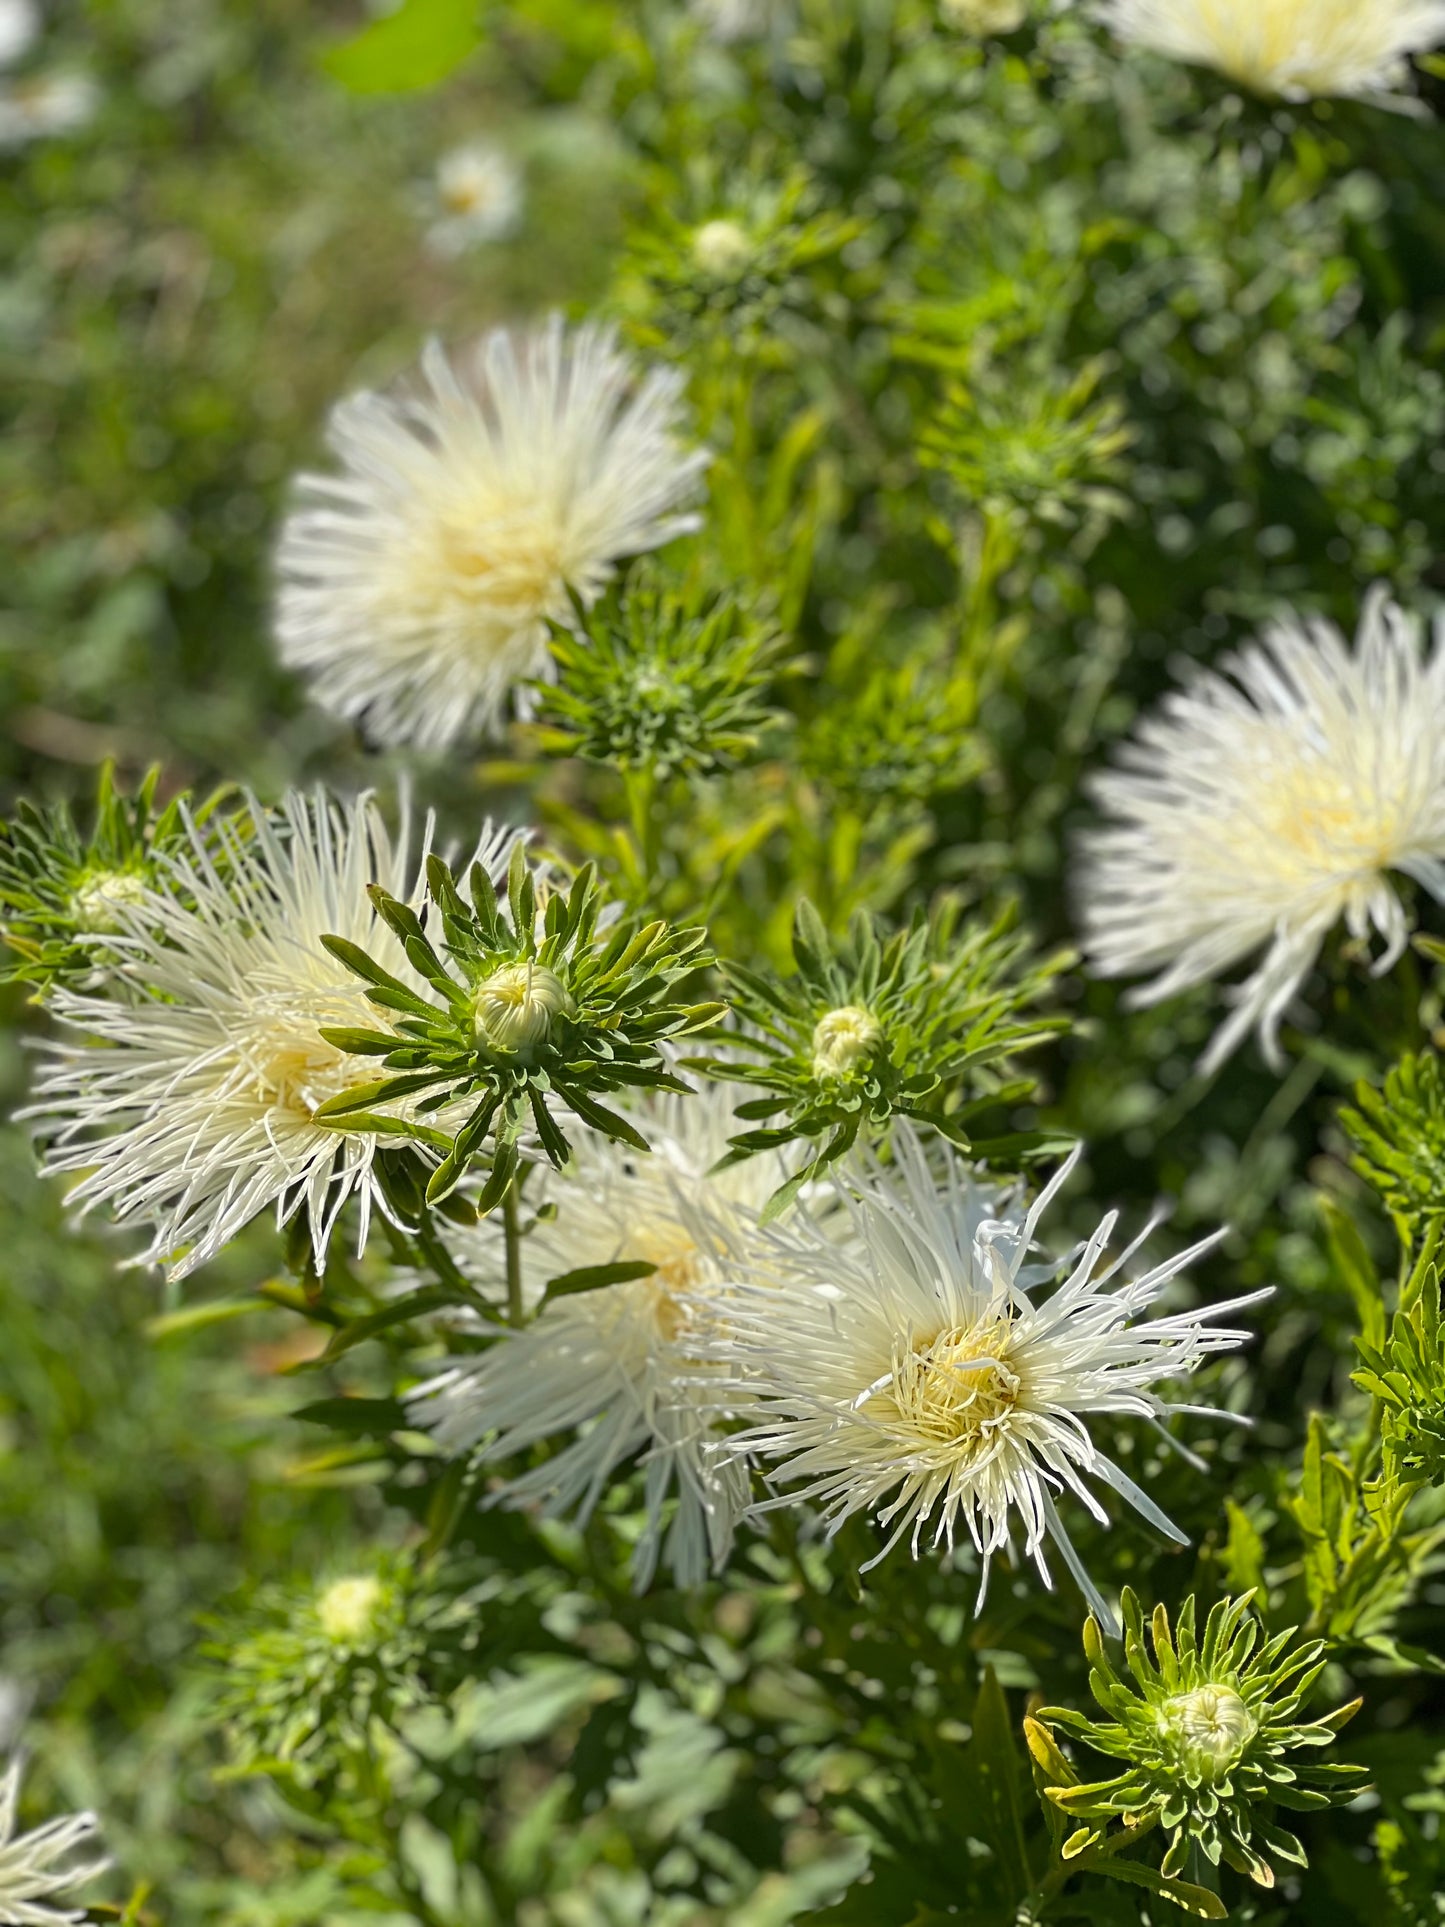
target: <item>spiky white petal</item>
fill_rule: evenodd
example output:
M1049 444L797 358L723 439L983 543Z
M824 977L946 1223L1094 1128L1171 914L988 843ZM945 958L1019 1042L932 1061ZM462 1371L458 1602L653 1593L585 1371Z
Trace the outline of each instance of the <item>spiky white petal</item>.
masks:
M1445 899L1445 624L1426 653L1421 625L1376 592L1367 601L1354 650L1328 621L1286 618L1215 673L1203 673L1139 726L1113 771L1095 779L1091 789L1111 822L1083 839L1078 897L1088 960L1099 975L1161 973L1131 996L1136 1006L1153 1003L1220 974L1266 944L1264 960L1233 994L1235 1010L1211 1043L1202 1068L1213 1069L1257 1026L1266 1057L1278 1066L1277 1028L1332 926L1342 919L1357 940L1376 930L1386 945L1374 971L1391 968L1408 938L1408 920L1387 872L1398 869Z
M1362 97L1398 107L1408 104L1396 93L1407 77L1407 56L1436 46L1445 35L1445 0L1103 0L1102 17L1121 38L1183 62L1212 67L1254 93L1294 100L1322 97Z
M106 1855L76 1861L75 1850L96 1843L100 1824L95 1814L87 1812L52 1821L28 1833L16 1836L16 1824L22 1762L16 1757L0 1780L0 1920L7 1927L73 1927L87 1917L84 1910L49 1904L67 1891L99 1875L110 1863Z
M519 1474L496 1494L500 1502L587 1517L617 1469L640 1454L646 1467L647 1528L633 1559L638 1588L650 1582L662 1545L664 1505L673 1489L679 1502L665 1551L678 1584L698 1584L728 1554L736 1522L750 1499L747 1469L716 1454L715 1374L698 1364L703 1339L715 1343L723 1314L711 1297L739 1253L756 1252L758 1213L784 1174L775 1160L760 1157L713 1173L726 1147L740 1090L708 1083L694 1097L651 1093L633 1108L634 1120L653 1148L649 1156L590 1132L580 1138L569 1170L546 1179L544 1197L557 1208L524 1242L525 1275L534 1294L547 1279L577 1270L632 1260L654 1264L651 1276L552 1299L532 1323L419 1388L412 1411L450 1453L482 1446L487 1459L504 1459L573 1430L578 1434L539 1467ZM498 1288L502 1261L497 1233L485 1224L474 1233L447 1233L453 1253L482 1287Z
M737 1391L751 1398L751 1422L730 1448L777 1462L772 1478L791 1488L785 1500L818 1504L831 1531L861 1512L890 1532L880 1559L902 1538L950 1546L965 1532L987 1563L1021 1531L1024 1550L1050 1585L1044 1542L1051 1537L1098 1611L1109 1616L1084 1572L1056 1510L1056 1497L1067 1492L1103 1522L1107 1516L1088 1481L1109 1485L1162 1531L1181 1537L1156 1506L1095 1443L1087 1421L1099 1414L1125 1414L1156 1423L1172 1410L1154 1386L1189 1374L1208 1354L1243 1343L1248 1334L1209 1323L1248 1299L1144 1320L1166 1286L1214 1242L1211 1238L1131 1281L1119 1275L1135 1246L1101 1270L1117 1221L1110 1213L1083 1249L1047 1271L1062 1280L1048 1292L1028 1260L1039 1217L1073 1165L1067 1163L1024 1217L979 1184L951 1150L932 1161L918 1135L904 1126L895 1135L896 1162L858 1173L843 1194L852 1234L844 1244L805 1216L770 1234L767 1283L734 1289L729 1347L742 1372Z
M501 149L485 142L470 142L443 155L437 165L435 197L440 213L427 232L427 243L432 252L445 258L455 257L470 248L506 237L515 230L522 215L522 176L515 162Z
M406 900L418 895L404 844L395 848L370 797L345 805L293 792L273 814L252 801L243 816L192 830L189 849L168 861L161 887L112 908L123 933L107 940L120 961L108 974L106 994L58 992L50 1006L72 1037L47 1052L32 1109L50 1173L82 1173L69 1196L83 1211L104 1204L122 1224L141 1222L153 1232L146 1258L182 1278L215 1255L251 1218L274 1204L281 1223L305 1211L318 1263L347 1198L361 1196L364 1239L376 1138L327 1127L314 1116L321 1103L377 1076L376 1059L347 1054L321 1039L320 1026L378 1027L361 981L322 947L327 933L347 938L412 987L424 988L365 893L373 881ZM475 855L496 881L503 877L515 836L487 825Z
M680 440L681 375L656 368L641 378L610 329L588 324L569 333L558 316L532 331L495 330L453 361L433 342L423 355L420 384L407 393L354 395L333 411L328 436L342 472L303 475L280 542L277 630L283 661L311 676L316 700L385 741L438 749L499 727L523 683L549 674L546 621L569 619L568 588L588 605L600 594L620 558L650 551L698 525L686 508L707 458Z

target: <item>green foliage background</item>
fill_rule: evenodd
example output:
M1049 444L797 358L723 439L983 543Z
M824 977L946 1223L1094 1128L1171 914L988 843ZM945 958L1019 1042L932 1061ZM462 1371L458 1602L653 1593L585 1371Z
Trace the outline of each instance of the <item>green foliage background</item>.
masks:
M687 362L697 423L715 448L706 567L787 638L773 708L745 717L753 748L696 795L681 764L662 799L575 757L534 759L526 732L491 762L433 759L416 780L456 824L498 807L611 864L625 890L683 916L709 891L716 947L744 963L781 963L801 893L837 935L858 907L901 917L945 887L992 911L1010 894L1045 949L1069 941L1068 834L1086 816L1079 781L1186 659L1211 660L1283 601L1352 625L1372 581L1423 607L1445 583L1445 254L1438 124L1338 102L1289 111L1240 100L1208 77L1115 53L1086 21L1063 16L985 44L945 30L924 0L800 1L789 37L724 53L661 1L525 0L486 13L418 1L372 27L340 0L97 0L54 9L42 56L83 62L105 89L93 127L10 158L0 182L3 602L0 612L0 781L7 796L85 797L107 756L132 777L159 759L168 783L392 782L398 770L306 703L267 642L268 553L290 472L315 458L331 399L405 368L421 341L556 304L611 311L646 351ZM694 1923L1007 1921L1036 1882L1044 1836L1018 1735L1026 1694L1084 1702L1077 1596L1001 1579L977 1621L968 1576L894 1560L855 1588L864 1534L825 1554L782 1524L705 1593L628 1595L626 1495L584 1535L468 1509L446 1520L472 1627L412 1709L381 1791L344 1755L298 1777L225 1735L205 1638L269 1678L266 1633L324 1578L365 1568L463 1504L390 1405L399 1336L317 1358L274 1240L257 1230L178 1303L117 1263L118 1241L65 1228L17 1129L0 1151L1 1668L33 1695L34 1811L99 1806L121 1866L113 1897L175 1927ZM1041 1053L1042 1092L1008 1127L1086 1139L1085 1191L1140 1222L1160 1195L1177 1200L1171 1239L1231 1225L1201 1290L1277 1289L1249 1360L1216 1367L1212 1395L1257 1420L1207 1441L1208 1478L1133 1442L1148 1487L1193 1533L1194 1551L1161 1552L1142 1524L1080 1531L1084 1559L1151 1599L1258 1587L1270 1620L1332 1637L1332 1684L1367 1695L1349 1744L1378 1791L1308 1834L1312 1869L1274 1894L1230 1892L1239 1920L1438 1921L1445 1752L1438 1489L1425 1482L1398 1534L1381 1539L1355 1334L1383 1347L1399 1252L1438 1204L1439 1084L1407 1080L1423 1120L1403 1149L1346 1137L1341 1103L1438 1033L1437 955L1425 949L1377 984L1337 945L1310 986L1318 1029L1293 1035L1282 1082L1249 1050L1206 1086L1190 1071L1216 1016L1207 990L1125 1019L1112 988L1062 979L1072 1030ZM482 131L525 163L528 213L519 234L442 266L423 247L425 187L441 151ZM1048 1918L1177 1919L1148 1892L1081 1882ZM750 273L710 282L688 253L698 225L721 218L749 235ZM12 993L0 1084L18 1099L30 1010Z

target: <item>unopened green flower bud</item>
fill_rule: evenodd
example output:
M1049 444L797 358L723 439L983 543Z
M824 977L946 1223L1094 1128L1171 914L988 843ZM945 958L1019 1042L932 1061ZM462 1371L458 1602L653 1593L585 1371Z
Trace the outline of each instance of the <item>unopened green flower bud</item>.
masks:
M522 1050L545 1040L556 1017L571 1014L575 1006L563 982L550 969L531 963L518 963L504 967L485 980L475 992L474 1019L478 1039L499 1050Z
M719 277L732 276L746 265L753 252L752 242L741 224L731 219L719 218L703 223L693 235L693 256L696 266L704 273Z
M336 1580L320 1596L317 1602L317 1616L322 1630L328 1638L338 1645L362 1645L375 1635L386 1590L381 1580L374 1576L359 1575Z
M1184 1765L1202 1773L1209 1780L1222 1777L1236 1764L1256 1732L1257 1720L1240 1694L1228 1685L1207 1684L1165 1700L1159 1709L1159 1724Z
M72 910L78 926L89 933L106 933L120 928L123 922L122 908L142 903L146 895L146 883L142 876L133 871L92 871L77 888L72 899Z
M814 1075L820 1079L846 1075L872 1054L882 1040L882 1029L876 1018L867 1010L857 1006L843 1006L825 1013L815 1026L812 1039Z

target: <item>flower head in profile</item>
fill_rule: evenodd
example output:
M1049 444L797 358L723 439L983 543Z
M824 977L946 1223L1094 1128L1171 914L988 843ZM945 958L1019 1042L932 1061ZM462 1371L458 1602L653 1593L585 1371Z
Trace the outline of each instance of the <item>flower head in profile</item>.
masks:
M522 178L518 167L503 150L487 142L471 142L443 154L436 169L435 198L440 213L426 234L430 251L446 259L457 256L474 246L504 238L516 229L523 209Z
M1409 923L1388 872L1398 870L1445 899L1445 627L1426 653L1420 625L1376 592L1367 603L1353 651L1329 622L1286 619L1217 672L1203 673L1140 725L1114 770L1094 780L1093 792L1110 822L1083 839L1079 899L1087 961L1100 976L1160 973L1131 997L1136 1005L1151 1004L1215 977L1260 948L1265 957L1233 995L1235 1008L1210 1045L1202 1068L1213 1069L1256 1027L1268 1060L1279 1065L1278 1027L1332 927L1341 920L1358 941L1376 931L1385 944L1375 974L1390 968L1407 942Z
M620 559L655 549L698 524L687 510L707 456L684 445L680 432L681 376L667 369L640 375L609 329L589 324L569 332L557 316L539 329L494 331L453 360L434 342L423 355L420 383L406 393L354 395L335 408L328 433L341 473L303 475L279 545L277 631L283 661L310 675L317 700L385 742L437 749L499 727L520 684L549 674L548 623L572 620L569 591L586 607L595 601Z
M1135 1595L1123 1592L1124 1656L1133 1683L1122 1680L1092 1619L1084 1631L1092 1691L1105 1717L1094 1720L1071 1709L1044 1708L1026 1722L1027 1740L1039 1769L1043 1797L1081 1826L1062 1846L1068 1860L1111 1837L1118 1846L1160 1824L1168 1842L1160 1869L1166 1883L1179 1880L1196 1852L1215 1869L1222 1860L1266 1889L1276 1884L1272 1860L1303 1867L1306 1853L1296 1835L1276 1824L1277 1807L1307 1813L1356 1798L1366 1777L1362 1768L1313 1760L1360 1707L1359 1699L1318 1720L1302 1717L1302 1710L1325 1667L1324 1641L1295 1644L1293 1626L1266 1638L1246 1596L1218 1602L1198 1629L1194 1595L1186 1600L1173 1629L1163 1605L1155 1607L1147 1626ZM1115 1778L1085 1784L1054 1742L1056 1726L1123 1766ZM1192 1913L1199 1889L1190 1885L1178 1898Z
M364 1234L377 1138L317 1121L321 1104L375 1077L374 1062L325 1040L320 1029L375 1024L363 984L321 944L333 933L376 950L400 980L417 983L402 948L375 914L366 891L374 881L408 895L414 884L405 847L394 847L376 805L366 797L349 806L293 792L274 814L253 803L240 815L195 826L184 853L168 856L138 901L115 901L110 947L118 960L100 992L58 991L51 1006L71 1036L48 1053L33 1109L52 1173L81 1173L69 1197L84 1209L107 1205L119 1222L146 1224L153 1236L145 1256L181 1278L207 1261L260 1212L274 1205L281 1223L304 1213L319 1265L338 1214L353 1194L362 1198ZM501 874L513 836L486 826L477 860Z
M75 1859L76 1849L94 1847L100 1829L95 1814L87 1812L47 1823L28 1833L16 1835L16 1827L22 1762L13 1759L0 1782L0 1919L9 1927L74 1927L88 1917L84 1910L50 1904L66 1891L98 1876L110 1863L106 1856Z
M1445 35L1445 0L1103 0L1103 18L1122 39L1183 62L1215 68L1229 79L1259 95L1297 100L1319 97L1362 97L1401 106L1396 91L1406 79L1408 55L1434 47Z
M1023 1218L980 1187L956 1154L937 1145L938 1165L910 1126L894 1131L895 1164L858 1174L842 1195L852 1235L843 1242L814 1218L800 1217L774 1235L767 1289L737 1288L730 1335L752 1421L734 1447L777 1463L770 1477L794 1488L794 1498L820 1506L832 1531L854 1514L868 1514L890 1534L878 1560L903 1538L950 1547L965 1534L982 1556L984 1582L993 1554L1011 1548L1016 1531L1047 1585L1046 1541L1051 1538L1097 1613L1108 1616L1061 1522L1055 1500L1066 1493L1103 1523L1108 1518L1089 1481L1110 1487L1162 1532L1182 1543L1182 1534L1093 1440L1089 1421L1108 1413L1157 1422L1174 1410L1155 1387L1190 1374L1208 1355L1242 1344L1249 1334L1212 1325L1247 1299L1146 1319L1164 1288L1216 1240L1210 1239L1134 1279L1120 1276L1135 1246L1104 1266L1117 1217L1108 1215L1088 1243L1060 1265L1029 1263L1039 1218L1072 1166L1066 1164Z
M588 1516L619 1467L639 1458L645 1467L646 1529L633 1558L638 1589L649 1583L663 1547L665 1506L675 1491L678 1506L666 1539L666 1557L678 1584L696 1585L725 1558L751 1493L746 1467L716 1453L715 1370L699 1360L703 1343L717 1344L722 1314L710 1298L739 1256L763 1260L756 1219L779 1175L774 1159L759 1159L713 1171L725 1149L736 1090L713 1082L694 1097L648 1093L630 1112L653 1147L650 1155L592 1133L581 1140L565 1172L546 1175L544 1201L556 1215L540 1218L522 1246L533 1298L547 1279L581 1281L596 1268L633 1265L645 1274L548 1297L534 1321L420 1388L412 1412L451 1453L480 1447L486 1460L512 1459L542 1441L575 1434L544 1462L511 1478L495 1495L504 1503ZM446 1229L449 1246L465 1273L483 1290L501 1287L502 1242L486 1221L473 1230Z

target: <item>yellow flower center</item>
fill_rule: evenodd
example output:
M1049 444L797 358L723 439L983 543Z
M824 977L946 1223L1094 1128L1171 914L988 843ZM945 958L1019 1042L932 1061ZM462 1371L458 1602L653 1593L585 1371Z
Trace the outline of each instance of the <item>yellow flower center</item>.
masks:
M978 1326L948 1328L897 1356L889 1379L869 1392L862 1408L869 1416L902 1426L931 1445L950 1447L972 1458L987 1449L996 1433L1007 1424L1024 1390L1022 1379L1006 1360L1013 1330L1008 1319L994 1319Z

